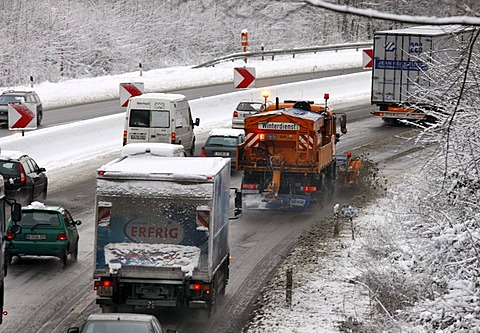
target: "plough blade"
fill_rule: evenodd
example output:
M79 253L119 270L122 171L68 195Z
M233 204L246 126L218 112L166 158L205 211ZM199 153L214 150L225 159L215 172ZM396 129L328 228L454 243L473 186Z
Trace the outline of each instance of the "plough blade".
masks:
M296 195L280 194L276 196L269 194L244 194L242 199L244 208L248 209L267 210L277 210L298 211L302 211L306 210L310 207L311 201L311 196Z

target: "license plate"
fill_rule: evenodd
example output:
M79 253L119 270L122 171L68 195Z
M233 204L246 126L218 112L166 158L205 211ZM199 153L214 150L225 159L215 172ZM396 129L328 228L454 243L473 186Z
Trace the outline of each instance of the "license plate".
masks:
M26 237L27 240L45 240L47 237L47 235L45 234L27 234Z
M229 152L215 152L214 155L217 156L221 156L226 157L230 156Z
M111 287L99 286L97 290L97 295L100 296L112 296L113 294L113 288Z
M301 207L305 206L306 200L304 199L291 199L290 203L291 205L292 206L297 207Z
M146 136L142 134L131 134L130 137L131 139L136 140L145 140Z

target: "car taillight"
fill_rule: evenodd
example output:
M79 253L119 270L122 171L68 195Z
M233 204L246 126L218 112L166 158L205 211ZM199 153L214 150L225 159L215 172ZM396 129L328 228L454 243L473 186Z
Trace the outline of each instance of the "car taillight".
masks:
M259 185L257 184L242 184L242 189L246 189L255 190L259 188Z
M201 150L201 155L199 156L203 157L206 157L206 154L205 147L202 147Z
M7 236L7 240L11 240L14 239L15 235L13 234L11 230L7 230L6 235Z
M238 117L238 112L236 111L233 112L233 117Z
M126 130L123 132L123 145L126 145L127 143L127 136L128 134Z
M172 132L171 135L171 143L174 144L176 143L176 134Z
M63 241L67 240L67 236L65 232L59 232L57 236L57 240L62 241Z
M26 179L25 172L23 167L21 163L19 163L20 175L20 182L21 184L25 183Z

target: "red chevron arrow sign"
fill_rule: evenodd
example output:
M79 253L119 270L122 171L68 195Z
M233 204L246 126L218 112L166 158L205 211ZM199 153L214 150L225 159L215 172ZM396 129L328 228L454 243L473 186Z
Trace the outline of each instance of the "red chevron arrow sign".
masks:
M31 129L36 129L36 105L33 103L10 103L7 108L8 116L8 121L9 129L13 130L20 129L18 130Z
M363 67L364 69L368 69L373 67L373 49L364 49L362 53L363 57Z
M126 107L128 106L129 98L132 97L142 95L144 92L144 83L142 82L133 82L131 83L120 83L120 107Z
M248 68L246 67L242 68L234 68L234 83L235 89L243 89L248 88L255 87L255 68L251 67Z

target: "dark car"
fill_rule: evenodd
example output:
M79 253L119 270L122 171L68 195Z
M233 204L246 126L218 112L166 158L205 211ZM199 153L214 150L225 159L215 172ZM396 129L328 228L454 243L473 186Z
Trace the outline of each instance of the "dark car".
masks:
M175 333L175 330L163 330L159 321L152 315L128 313L105 313L103 314L93 314L88 317L81 330L77 327L72 327L68 329L67 333L146 333Z
M2 150L0 152L0 173L4 179L6 195L8 199L14 199L26 206L38 198L45 199L47 195L48 181L47 177L45 173L45 168L39 167L35 161L28 155L18 151Z
M79 237L77 229L77 225L81 224L81 220L74 220L69 212L64 207L51 206L47 206L39 202L33 202L32 204L22 208L21 220L17 224L21 226L20 232L16 234L12 231L13 222L11 220L7 229L8 251L7 260L10 265L14 256L32 255L37 256L55 256L59 258L65 267L67 263L69 253L76 260L78 256L78 247Z
M39 97L36 92L32 91L20 91L8 90L3 92L0 96L0 123L8 124L8 103L28 103L35 104L36 108L36 112L37 126L40 126L43 116L43 106L41 101Z
M211 131L208 138L202 150L201 156L208 157L223 157L230 158L232 166L234 167L236 163L236 154L237 146L243 143L245 140L244 130L238 129L227 129L215 129Z

